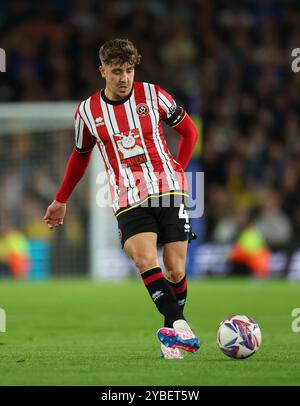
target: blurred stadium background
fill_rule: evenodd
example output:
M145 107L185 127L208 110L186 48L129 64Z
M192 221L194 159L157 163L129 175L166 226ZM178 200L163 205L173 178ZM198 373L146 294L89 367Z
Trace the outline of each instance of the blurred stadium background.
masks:
M233 1L211 0L153 0L149 1L99 0L55 0L41 5L40 1L11 0L0 4L0 47L6 51L7 62L6 71L0 75L0 276L40 279L61 275L66 276L124 277L135 274L134 267L119 247L116 224L109 209L99 209L96 205L96 175L101 169L100 156L94 157L88 172L69 201L66 220L62 228L49 231L41 220L62 179L68 157L74 145L73 116L76 104L104 85L98 74L98 49L103 42L114 37L130 38L143 54L142 64L137 70L137 79L159 84L173 95L177 102L185 107L198 124L201 137L187 171L205 171L205 211L202 219L193 219L193 226L199 238L189 246L188 274L193 277L239 273L300 279L300 75L291 70L291 50L300 47L300 1L253 0ZM178 137L167 128L167 138L171 151L176 151Z

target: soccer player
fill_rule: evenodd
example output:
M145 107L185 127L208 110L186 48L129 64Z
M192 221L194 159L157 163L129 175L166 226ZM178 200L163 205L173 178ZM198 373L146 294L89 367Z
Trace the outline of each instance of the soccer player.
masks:
M141 56L134 45L128 39L114 39L102 44L99 54L101 64L98 70L105 81L105 88L97 92L79 104L75 114L75 147L69 159L64 179L53 201L47 209L44 220L50 229L63 223L66 211L66 202L87 168L93 148L97 144L105 164L112 200L112 205L118 224L120 241L123 249L133 260L137 267L148 291L159 312L165 317L165 327L158 330L157 336L161 342L161 356L165 358L182 358L181 349L191 352L198 350L201 344L189 326L183 314L187 293L187 283L185 273L187 247L192 234L185 204L187 194L187 183L184 171L190 159L198 136L196 127L184 109L178 105L168 93L157 85L134 81L135 67L141 60ZM176 161L167 148L162 127L162 121L176 130L181 137ZM158 261L157 243L162 243L165 277Z

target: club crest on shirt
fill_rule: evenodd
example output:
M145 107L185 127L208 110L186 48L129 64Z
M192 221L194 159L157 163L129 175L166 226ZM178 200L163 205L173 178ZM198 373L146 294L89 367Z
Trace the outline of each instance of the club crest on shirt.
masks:
M136 111L139 116L143 117L148 115L149 113L149 108L146 103L141 103L136 106Z
M145 153L140 135L138 129L134 129L122 132L119 134L113 134L116 141L117 147L122 165L126 167L130 167L135 165L139 165L146 162L147 159Z

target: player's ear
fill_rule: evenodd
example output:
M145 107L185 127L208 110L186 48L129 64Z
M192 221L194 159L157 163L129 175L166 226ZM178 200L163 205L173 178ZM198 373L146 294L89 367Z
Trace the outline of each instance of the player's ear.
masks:
M105 69L101 64L99 67L99 71L103 79L104 77L105 79Z

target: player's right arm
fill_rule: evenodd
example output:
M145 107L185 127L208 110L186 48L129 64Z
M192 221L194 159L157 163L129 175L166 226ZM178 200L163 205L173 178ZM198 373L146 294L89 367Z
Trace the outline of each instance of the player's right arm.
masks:
M47 209L43 219L50 229L59 225L62 225L66 212L66 205L67 201L77 184L83 176L88 166L93 148L95 144L95 140L91 133L80 115L79 108L78 108L75 114L75 147L69 159L63 181L56 195L54 200Z

